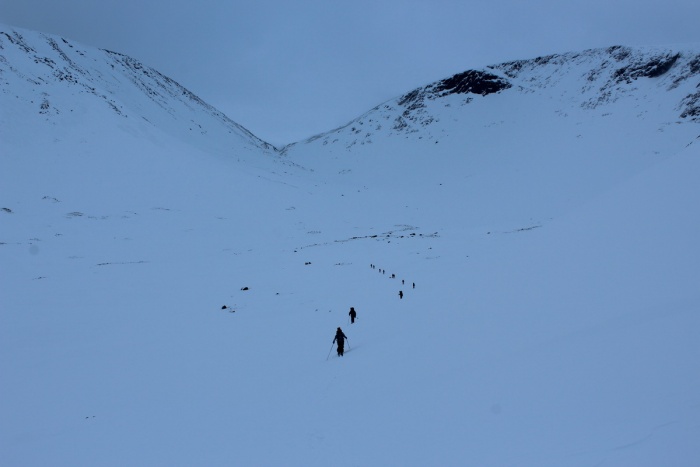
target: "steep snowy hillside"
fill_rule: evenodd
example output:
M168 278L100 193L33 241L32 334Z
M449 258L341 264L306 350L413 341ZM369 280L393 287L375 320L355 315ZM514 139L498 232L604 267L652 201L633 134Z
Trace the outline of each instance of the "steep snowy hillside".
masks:
M54 123L72 119L80 121L87 106L93 114L88 118L99 119L108 114L118 116L122 126L136 125L132 121L145 122L170 136L210 151L228 154L259 152L274 152L272 147L168 77L128 56L75 43L59 37L0 25L0 96L2 100L3 126L14 120Z
M306 143L318 141L325 145L341 142L347 147L370 144L378 137L417 134L416 138L427 138L438 142L445 134L445 120L453 120L454 114L461 115L479 114L481 123L490 116L480 114L479 101L485 97L500 93L511 94L534 94L533 107L546 106L563 118L580 109L599 110L592 115L608 116L616 103L625 103L627 107L640 109L636 116L641 119L654 119L667 124L679 121L700 121L700 52L696 49L638 49L616 46L605 49L593 49L582 52L547 56L529 60L520 60L487 67L483 70L469 70L409 92L398 98L380 105L338 129L310 138ZM501 118L507 119L519 109L503 108ZM470 134L471 127L462 124L462 131Z
M156 72L119 55L74 45L52 37L6 29L0 40L0 464L12 466L225 466L232 465L495 466L694 465L700 457L700 374L697 370L700 326L700 215L700 124L697 120L698 52L608 49L510 63L462 74L416 90L372 110L345 127L286 148L283 157ZM344 357L337 356L331 340L340 325L349 339ZM349 324L349 307L358 310L357 323Z

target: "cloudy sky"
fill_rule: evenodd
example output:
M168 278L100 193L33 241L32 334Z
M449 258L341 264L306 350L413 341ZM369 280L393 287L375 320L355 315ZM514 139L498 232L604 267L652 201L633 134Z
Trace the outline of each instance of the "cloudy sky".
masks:
M0 23L56 34L82 43L130 55L168 75L268 142L279 145L295 141L338 127L384 101L457 72L514 59L614 45L700 44L700 0L501 0L494 2L443 0L351 0L95 0L1 0Z

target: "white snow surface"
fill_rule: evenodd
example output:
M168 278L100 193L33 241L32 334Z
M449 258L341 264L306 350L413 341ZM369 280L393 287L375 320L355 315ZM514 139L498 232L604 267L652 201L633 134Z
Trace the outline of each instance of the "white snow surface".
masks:
M154 100L130 71L110 72L126 58L54 37L3 26L0 32L0 464L7 466L660 466L695 466L700 460L700 246L700 123L680 113L700 81L698 74L684 74L700 56L700 47L685 49L666 74L612 84L609 51L598 50L525 64L509 76L505 67L487 67L513 85L492 95L452 94L423 101L423 106L405 114L399 99L381 105L342 128L276 151L205 104L161 90ZM76 53L74 79L58 79L64 65L51 41ZM349 338L345 356L337 357L331 342L339 325ZM658 51L630 49L630 57L643 61ZM351 305L359 312L356 324L347 323ZM154 71L148 77L181 89Z

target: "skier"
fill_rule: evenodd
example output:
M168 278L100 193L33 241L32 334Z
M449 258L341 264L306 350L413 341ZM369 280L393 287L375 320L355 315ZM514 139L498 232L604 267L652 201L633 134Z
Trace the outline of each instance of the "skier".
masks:
M347 337L343 332L340 327L338 327L333 342L334 344L337 340L337 350L338 356L343 356L344 352L344 340L348 338Z
M403 297L403 293L400 289L399 294L399 298L402 299Z
M355 322L356 315L356 311L355 311L354 307L351 307L349 313L350 318L351 320L351 324Z

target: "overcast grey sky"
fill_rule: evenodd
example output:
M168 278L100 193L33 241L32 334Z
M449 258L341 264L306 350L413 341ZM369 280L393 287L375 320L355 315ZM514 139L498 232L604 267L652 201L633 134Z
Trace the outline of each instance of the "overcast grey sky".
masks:
M614 45L649 45L700 44L700 0L526 0L473 1L353 0L250 0L1 0L0 23L56 34L82 43L131 55L169 76L265 140L276 145L293 142L342 125L384 101L457 72L514 59Z

